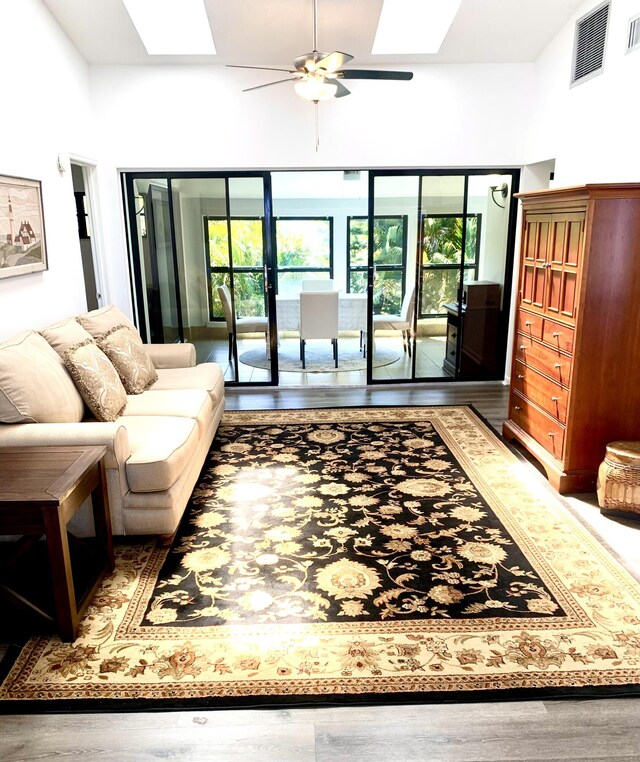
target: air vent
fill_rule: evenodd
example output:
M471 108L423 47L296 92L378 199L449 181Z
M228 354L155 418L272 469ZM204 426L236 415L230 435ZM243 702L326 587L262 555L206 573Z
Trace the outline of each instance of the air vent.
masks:
M640 14L630 20L629 25L629 30L627 46L627 52L638 49L640 48Z
M610 4L607 2L580 19L576 23L576 30L572 79L573 84L581 82L602 72L603 68L605 47Z

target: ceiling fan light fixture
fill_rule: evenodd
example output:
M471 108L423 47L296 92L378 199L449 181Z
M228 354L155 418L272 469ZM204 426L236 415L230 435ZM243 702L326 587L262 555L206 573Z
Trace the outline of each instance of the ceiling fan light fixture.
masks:
M338 88L337 84L329 82L321 75L309 74L302 79L294 84L295 92L306 100L315 102L330 99L334 97Z

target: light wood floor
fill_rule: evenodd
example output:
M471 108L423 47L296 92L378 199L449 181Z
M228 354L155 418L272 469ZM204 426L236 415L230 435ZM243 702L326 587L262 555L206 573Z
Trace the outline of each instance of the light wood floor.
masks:
M458 704L177 712L170 713L90 714L0 717L0 760L92 759L108 762L144 762L148 760L200 760L256 762L359 762L423 761L428 762L539 762L543 760L588 761L640 760L640 703L633 699L502 702ZM227 392L228 409L318 407L344 405L418 405L470 403L498 429L507 412L507 390L500 384L442 384L401 388L297 389L266 391L235 390ZM563 500L567 510L575 513L640 577L640 525L604 519L599 512L593 495ZM542 475L531 465L531 477L543 481Z

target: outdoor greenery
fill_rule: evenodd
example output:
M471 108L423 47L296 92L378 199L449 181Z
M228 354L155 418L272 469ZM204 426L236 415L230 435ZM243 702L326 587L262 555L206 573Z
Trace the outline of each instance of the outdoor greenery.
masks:
M438 316L444 314L443 304L456 302L458 298L459 276L462 252L463 232L463 216L434 216L424 218L423 231L422 282L421 316ZM467 215L467 224L464 259L465 279L474 280L477 274L478 230L478 215Z
M403 297L405 238L405 220L401 217L382 218L375 217L373 227L374 244L373 259L376 269L376 275L374 283L374 313L399 314ZM368 218L350 218L349 223L350 291L354 293L365 293L367 288L368 238Z
M234 283L234 295L236 314L240 316L265 316L263 256L264 246L263 220L254 218L240 219L230 220ZM304 277L314 277L314 267L328 272L330 265L330 225L327 219L276 220L276 238L278 270L293 268L293 272L279 273L279 279L300 280ZM217 287L223 284L230 285L230 258L227 219L208 218L207 223L212 302L210 315L214 318L224 318L223 309L217 294ZM299 274L294 268L305 268Z

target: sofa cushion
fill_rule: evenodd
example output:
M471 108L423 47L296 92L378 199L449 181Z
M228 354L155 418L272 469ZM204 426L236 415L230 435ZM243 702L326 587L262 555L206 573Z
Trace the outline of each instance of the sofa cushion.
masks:
M197 422L191 418L164 416L132 416L122 416L119 422L127 429L131 454L126 464L126 476L131 492L159 492L170 488L183 473L197 449L199 437Z
M111 361L119 375L127 394L134 395L139 394L158 380L158 375L149 355L146 351L138 334L126 325L119 325L109 331L97 343Z
M81 421L84 413L84 406L81 398L61 359L43 337L35 331L25 331L0 345L0 421L4 423L72 423Z
M203 390L147 390L144 394L128 396L126 406L122 413L122 417L131 416L169 416L190 418L197 421L202 437L206 434L213 414L212 403L208 393Z
M138 332L135 326L131 321L119 308L114 305L110 305L77 316L76 319L88 333L92 335L96 340L100 340L111 330L119 326L126 325L137 334Z
M198 389L208 391L215 409L224 397L224 378L220 366L214 363L202 363L193 367L185 368L177 368L157 369L158 379L149 389L150 391L176 389Z
M75 382L77 388L85 402L98 421L115 421L126 404L127 399L125 390L115 368L93 339L79 343L65 351L64 362Z
M66 351L73 346L74 346L93 337L79 324L75 318L69 318L48 326L39 332L62 359Z

